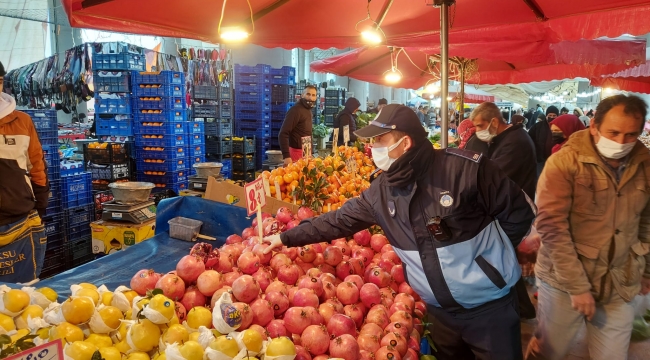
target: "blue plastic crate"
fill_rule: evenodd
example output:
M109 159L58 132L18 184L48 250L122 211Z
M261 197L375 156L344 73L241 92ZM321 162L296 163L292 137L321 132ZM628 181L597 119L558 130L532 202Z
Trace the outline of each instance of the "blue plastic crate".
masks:
M242 120L246 120L249 122L254 121L258 121L262 122L271 120L271 112L269 111L240 110L237 110L235 118L237 123Z
M92 52L93 56L99 54L127 54L127 53L139 55L144 55L144 48L124 42L103 42L101 43L92 43Z
M187 127L181 122L159 122L139 121L135 121L134 134L163 134L161 135L170 134L187 134Z
M42 146L51 146L58 147L58 135L56 136L49 136L51 135L45 136L39 134L39 139Z
M284 114L290 110L295 104L294 102L286 102L288 103L284 103L276 104L272 105L271 110L272 108L272 112L281 112Z
M232 98L232 90L228 82L222 82L221 85L218 90L219 94L219 99L222 100L231 100Z
M239 136L241 136L250 137L255 136L257 140L262 139L267 139L271 138L271 129L269 128L264 128L266 129L261 129L253 131L249 130L240 130L239 132Z
M233 156L232 161L232 166L234 171L243 171L254 170L256 165L255 155L249 155L241 157Z
M55 181L50 180L50 191L48 197L48 205L46 209L46 214L49 215L61 212L61 195L60 180L53 180Z
M205 144L201 144L199 145L195 145L187 146L186 149L186 156L198 156L205 155L206 153L206 146Z
M197 134L192 134L186 135L188 139L187 140L187 144L192 146L205 144L205 138L204 134L200 133L195 133Z
M205 123L202 121L194 121L186 123L186 132L189 134L204 134L205 132Z
M73 207L80 206L92 203L92 180L90 172L84 172L79 174L64 176L61 179L61 196L63 209L67 209Z
M132 87L133 94L138 97L184 97L185 95L184 85L150 85L141 84Z
M58 169L60 165L60 158L58 150L58 147L54 146L42 146L43 156L44 154L44 159L47 164L49 177L50 181L59 179L59 175L60 171ZM57 176L51 176L55 174Z
M50 138L57 137L58 139L58 130L56 129L42 129L36 132L38 133L39 138Z
M169 147L184 146L187 144L185 134L136 134L135 138L136 145L139 147L149 146L150 147Z
M270 73L273 76L278 76L276 75L283 76L295 76L296 74L296 68L288 66L284 66L281 68L271 68Z
M45 131L46 130L57 131L58 127L57 122L57 117L56 110L22 110L31 117L37 132Z
M270 74L271 72L271 67L270 65L262 64L258 64L255 66L248 66L237 64L235 64L234 69L236 74Z
M236 107L237 112L260 112L258 111L266 112L270 112L272 109L270 102L266 101L267 102L237 102Z
M221 100L220 110L220 114L221 118L228 118L226 119L232 118L233 113L233 109L232 104L230 100L223 100L222 102Z
M184 170L188 168L188 166L186 158L166 159L143 159L137 159L137 168L140 173L147 171L165 171L171 172Z
M60 168L61 176L62 177L70 175L75 175L83 173L85 171L83 162L79 161L67 160L63 160L62 159Z
M63 232L63 212L48 214L41 219L45 225L45 230L48 237L53 234Z
M185 110L187 107L187 103L185 97L157 97L143 96L134 98L133 103L133 107L138 110L145 109L150 109L154 110L159 109L164 109Z
M174 184L187 181L187 173L186 169L181 171L171 172L170 171L164 172L164 175L152 175L146 174L139 170L137 175L138 181L142 181L149 182L156 184Z
M97 54L93 55L93 70L130 70L143 71L145 68L145 59L144 55L133 54L129 53L122 53L118 54Z
M230 159L224 159L220 162L223 164L222 171L222 172L225 171L231 172L232 170L232 160Z
M192 89L193 100L194 99L212 100L216 100L219 98L218 93L218 88L215 86L198 85L194 85Z
M273 75L271 80L272 84L291 85L295 85L296 81L295 76L274 75Z
M193 105L193 116L197 118L214 118L219 117L220 112L219 111L219 105L212 105L208 104L204 105L200 105L196 104L198 105Z
M253 119L236 119L236 127L238 131L245 130L249 130L254 131L258 129L269 129L270 131L271 125L270 116L263 120Z
M206 138L206 145L205 149L206 153L215 154L227 154L232 153L233 149L233 143L230 137L216 137L210 136Z
M271 129L274 130L278 130L278 132L281 128L283 123L283 121L276 121L272 120L271 123Z
M161 112L159 113L145 113L139 112L135 114L136 121L143 122L182 122L186 121L186 110L179 110L165 109L163 110L156 110Z
M286 116L286 113L276 112L272 112L271 115L271 121L273 122L277 122L282 123L284 120Z
M247 83L270 84L272 78L270 74L248 73L235 73L235 80L236 84Z
M204 134L207 136L229 136L233 134L233 128L232 124L229 120L228 122L205 122L205 129Z
M94 71L93 78L95 93L101 92L120 93L131 93L131 71Z
M85 224L88 225L92 221L93 205L91 204L87 204L81 206L71 207L64 210L64 224L67 226L76 226Z
M185 81L185 77L183 72L166 71L154 72L137 72L133 71L132 74L132 83L134 87L141 84L149 84L172 85L184 85Z
M96 134L99 136L133 136L133 123L131 115L116 115L114 116L97 116L95 124L96 124Z
M142 147L138 146L136 149L136 158L139 159L171 159L186 158L186 152L184 146L172 147L165 147L160 150L152 149L149 147Z
M245 102L249 101L254 102L266 102L271 101L271 96L270 92L260 91L243 91L238 89L235 94L235 98L237 102Z
M246 82L236 83L235 87L238 91L251 92L255 92L269 94L271 93L271 88L270 83L260 83Z

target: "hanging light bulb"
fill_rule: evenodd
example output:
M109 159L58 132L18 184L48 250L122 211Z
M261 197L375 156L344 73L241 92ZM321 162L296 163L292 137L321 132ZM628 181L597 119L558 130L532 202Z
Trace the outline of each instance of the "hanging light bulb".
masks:
M365 43L371 44L374 45L380 44L383 42L384 38L381 32L377 29L369 29L361 32L361 36Z
M232 42L245 40L250 34L241 27L237 26L227 27L221 28L220 36L223 41L227 41Z
M391 83L395 83L399 82L402 78L402 76L400 72L395 68L391 69L384 73L384 78L386 82Z
M435 83L431 83L425 86L425 90L426 92L431 94L436 93L439 91L440 91L440 87Z

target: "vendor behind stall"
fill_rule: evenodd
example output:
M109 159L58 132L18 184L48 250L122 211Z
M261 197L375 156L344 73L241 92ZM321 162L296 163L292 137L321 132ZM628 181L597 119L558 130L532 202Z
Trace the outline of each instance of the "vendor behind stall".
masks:
M42 148L32 120L27 114L15 110L16 104L14 97L2 92L5 72L3 65L0 62L0 235L0 254L3 254L0 264L0 282L28 282L35 279L39 276L43 263L47 240L44 225L40 219L45 213L48 201L49 186Z

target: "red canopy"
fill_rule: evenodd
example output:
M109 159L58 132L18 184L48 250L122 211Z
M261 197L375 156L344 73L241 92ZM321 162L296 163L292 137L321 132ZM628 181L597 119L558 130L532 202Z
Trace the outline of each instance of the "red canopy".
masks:
M373 25L371 20L359 22L368 15L368 4L371 19L378 19L383 10L389 8L380 26L387 36L387 44L398 46L431 46L439 43L440 10L427 5L424 0L377 0L368 2L361 0L328 0L324 1L302 0L250 0L255 26L250 42L268 47L301 48L357 47L361 45L359 31ZM462 0L450 8L451 22L450 43L467 44L516 40L557 42L563 40L593 39L601 36L616 37L626 33L638 35L650 32L650 5L647 0L530 0ZM147 1L121 0L61 0L72 26L104 30L163 36L190 38L219 43L217 30L224 0L169 0ZM251 28L249 4L243 0L230 0L226 5L223 26L242 25Z
M632 68L621 71L617 73L591 79L591 85L596 86L614 88L618 90L622 90L641 93L650 93L650 63L646 63Z
M499 84L522 83L537 81L557 80L580 77L592 78L596 75L611 73L622 70L645 60L645 41L637 41L631 42L594 40L546 45L547 52L537 51L537 56L546 60L545 64L533 64L520 59L525 58L517 46L511 47L507 50L499 43L488 43L485 47L450 51L453 55L462 54L470 58L475 58L480 54L482 58L476 59L474 69L470 70L465 82L473 84ZM374 83L416 89L421 87L438 76L437 69L428 67L428 54L417 49L396 49L393 56L397 68L402 74L402 80L395 85L384 81L384 73L391 68L391 53L389 47L364 47L311 63L312 71L331 73ZM556 64L559 59L568 64ZM507 61L509 56L514 57L515 61ZM505 51L493 51L501 47ZM452 43L451 50L456 47ZM539 45L536 50L543 49Z

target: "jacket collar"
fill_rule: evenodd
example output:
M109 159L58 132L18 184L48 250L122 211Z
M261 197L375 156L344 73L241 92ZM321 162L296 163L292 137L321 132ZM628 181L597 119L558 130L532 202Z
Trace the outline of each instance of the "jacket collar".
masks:
M520 129L524 127L521 125L513 125L511 126L510 126L504 130L494 138L490 144L490 146L494 146L505 139L508 135L519 129Z

